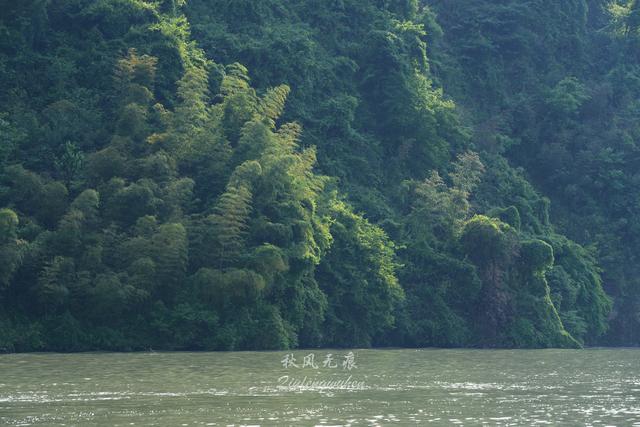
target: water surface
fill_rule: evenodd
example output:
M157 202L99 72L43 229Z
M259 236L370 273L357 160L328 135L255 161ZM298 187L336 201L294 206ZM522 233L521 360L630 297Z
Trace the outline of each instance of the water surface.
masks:
M21 354L0 356L0 425L159 426L238 425L285 426L329 425L333 426L416 425L588 425L640 426L640 349L590 349L585 350L486 351L480 350L353 350L353 359L348 358L349 350L293 351L294 365L282 366L288 352L83 354Z

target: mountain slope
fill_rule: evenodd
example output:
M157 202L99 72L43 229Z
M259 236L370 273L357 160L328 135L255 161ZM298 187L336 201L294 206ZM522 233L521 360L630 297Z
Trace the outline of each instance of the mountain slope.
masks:
M461 83L480 73L463 62L456 39L447 39L447 25L459 18L437 17L430 8L412 1L189 1L99 0L1 2L3 40L0 50L0 89L9 95L0 101L2 144L0 160L0 347L8 350L175 349L277 349L298 347L395 345L412 346L571 347L597 342L606 330L610 301L603 291L596 255L558 232L570 228L553 226L547 200L527 180L531 169L514 169L508 161L526 166L524 151L508 151L516 136L479 126L498 102L486 97L487 111L474 107L480 90L459 101ZM567 78L551 95L560 109L584 102L579 83ZM551 27L565 25L562 19L545 21ZM448 97L449 87L462 109Z

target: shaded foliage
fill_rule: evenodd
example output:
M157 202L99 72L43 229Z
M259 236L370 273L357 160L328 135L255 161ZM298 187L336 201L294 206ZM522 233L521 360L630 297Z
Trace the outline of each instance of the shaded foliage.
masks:
M638 227L634 225L635 154L637 102L637 1L585 2L463 0L459 2L403 0L380 1L74 0L0 2L0 129L0 349L77 351L162 349L233 350L331 346L420 346L571 347L597 343L607 331L612 304L603 287L615 297L612 342L634 343L638 297L634 261Z

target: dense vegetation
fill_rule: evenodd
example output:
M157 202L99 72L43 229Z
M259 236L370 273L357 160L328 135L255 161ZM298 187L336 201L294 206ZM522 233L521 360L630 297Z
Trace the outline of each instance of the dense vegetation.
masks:
M640 273L636 257L640 250L638 141L640 137L640 1L459 0L453 8L447 0L167 0L0 0L0 281L0 348L8 351L63 350L213 349L218 350L375 346L576 347L595 344L640 345Z

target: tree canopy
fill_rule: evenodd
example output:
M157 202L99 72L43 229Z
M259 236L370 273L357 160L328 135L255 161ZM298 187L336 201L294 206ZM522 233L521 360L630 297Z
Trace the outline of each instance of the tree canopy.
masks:
M0 0L0 209L0 350L226 350L388 346L565 347L599 344L640 345L640 274L636 260L640 247L638 164L640 71L638 50L639 2L634 0L506 1L376 0L234 0L35 0L16 2Z

